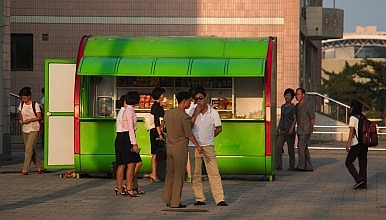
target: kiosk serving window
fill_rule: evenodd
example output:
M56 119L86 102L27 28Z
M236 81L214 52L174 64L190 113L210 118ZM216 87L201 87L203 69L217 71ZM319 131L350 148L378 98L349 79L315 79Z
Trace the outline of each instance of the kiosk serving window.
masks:
M137 110L143 112L149 111L154 101L151 97L151 93L154 87L158 86L164 88L166 92L165 96L167 100L166 103L166 108L172 108L176 106L175 94L181 91L188 91L199 86L203 87L207 92L208 101L212 103L211 100L228 100L225 106L219 105L219 101L213 102L218 109L224 111L232 111L232 77L196 77L192 78L184 77L117 77L116 82L117 98L131 90L135 90L139 92L141 96L141 99Z
M148 113L154 101L151 96L152 89L158 86L164 88L166 92L165 96L167 101L165 103L166 109L172 108L177 106L177 102L174 95L181 91L189 91L199 86L203 87L207 93L208 103L219 111L221 118L226 119L258 119L263 118L264 113L263 102L264 98L263 83L263 78L255 77L243 77L239 78L229 77L150 77L120 76L116 77L110 76L90 76L90 107L90 115L96 117L114 117L119 109L116 108L116 103L120 96L125 94L129 91L137 91L140 95L140 102L136 109L138 113Z

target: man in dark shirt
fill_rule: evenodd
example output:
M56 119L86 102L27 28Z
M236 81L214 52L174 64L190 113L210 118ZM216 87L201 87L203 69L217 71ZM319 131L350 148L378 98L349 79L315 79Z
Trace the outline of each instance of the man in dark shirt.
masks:
M296 98L298 102L296 105L296 117L297 125L298 147L298 163L297 170L302 171L313 171L313 167L311 162L310 155L308 148L309 139L314 130L315 117L315 113L313 108L305 101L305 90L302 88L298 88L296 91Z

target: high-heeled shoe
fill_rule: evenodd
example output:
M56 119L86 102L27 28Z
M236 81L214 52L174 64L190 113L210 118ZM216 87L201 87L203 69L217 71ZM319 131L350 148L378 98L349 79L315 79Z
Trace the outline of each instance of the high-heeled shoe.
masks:
M115 188L115 192L116 196L119 195L125 196L128 194L123 190L124 189L120 190L117 188Z
M126 193L128 195L131 197L138 197L138 194L135 193L133 189L129 189L131 190L127 190Z
M136 192L138 194L145 194L145 190L144 192L138 185L137 187L133 187L132 190Z
M21 174L23 176L28 175L28 172L26 171L22 171Z
M47 170L43 168L38 168L36 172L38 173L36 174L41 174L47 172Z
M148 178L150 178L150 182L153 183L161 182L162 181L157 178L155 178L151 176Z

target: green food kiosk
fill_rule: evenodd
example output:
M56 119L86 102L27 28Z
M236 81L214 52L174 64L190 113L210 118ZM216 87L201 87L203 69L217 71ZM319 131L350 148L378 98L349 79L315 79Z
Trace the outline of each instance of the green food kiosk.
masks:
M116 103L120 96L132 90L138 91L141 96L140 102L136 109L138 121L136 134L143 163L140 172L147 173L151 171L151 159L149 134L144 125L144 116L149 113L153 101L150 94L155 86L163 87L166 91L166 109L176 107L175 93L186 91L197 86L205 87L210 102L219 112L222 119L223 132L215 138L215 145L220 174L229 174L264 175L271 181L274 176L276 121L276 39L271 37L263 38L235 38L172 36L84 36L81 40L76 61L60 60L46 60L46 76L45 87L49 89L46 95L45 136L46 144L45 153L46 159L45 168L72 168L78 173L110 172L111 163L115 160L114 144L115 136L115 121L117 112ZM71 97L67 97L66 91L70 92ZM66 100L61 100L64 95Z

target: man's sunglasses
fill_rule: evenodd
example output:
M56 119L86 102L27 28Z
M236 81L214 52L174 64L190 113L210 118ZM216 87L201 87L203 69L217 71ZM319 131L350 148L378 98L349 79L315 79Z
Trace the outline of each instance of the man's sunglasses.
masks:
M202 100L205 98L202 96L198 97L195 97L194 99L195 101Z

